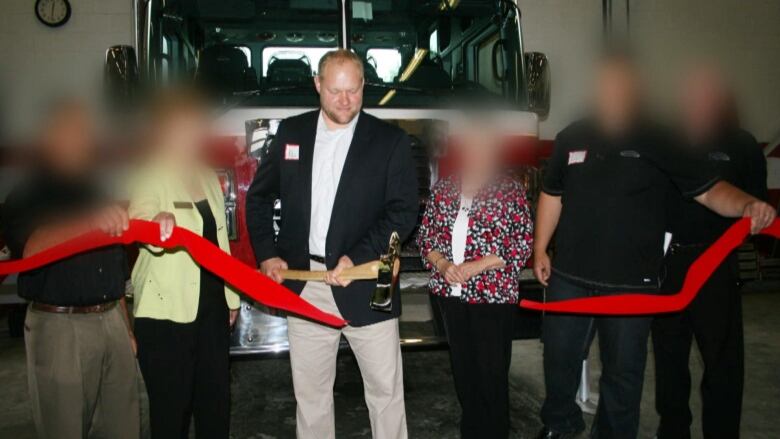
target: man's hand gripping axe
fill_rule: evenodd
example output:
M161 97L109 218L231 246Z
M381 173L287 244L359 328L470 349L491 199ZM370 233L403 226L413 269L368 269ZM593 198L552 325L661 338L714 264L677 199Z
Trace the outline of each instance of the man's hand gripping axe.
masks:
M345 269L341 273L340 278L347 280L376 280L376 287L370 302L371 309L379 311L388 312L392 311L392 299L400 269L400 241L398 233L392 232L390 239L387 253L382 255L376 260ZM285 279L307 281L324 282L327 271L286 270L282 270L281 274Z

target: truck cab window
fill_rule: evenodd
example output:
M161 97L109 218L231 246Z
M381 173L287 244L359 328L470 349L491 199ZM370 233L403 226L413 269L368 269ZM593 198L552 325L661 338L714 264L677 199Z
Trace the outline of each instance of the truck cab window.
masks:
M373 79L377 79L385 83L391 83L395 81L399 74L402 62L401 52L397 49L373 48L366 51L366 62L368 70L373 70L366 73L366 79L369 83ZM375 75L375 78L371 77Z
M429 47L430 53L433 57L434 56L439 54L438 32L438 29L434 29L431 33L429 39Z
M519 106L516 97L518 70L516 53L504 54L522 47L519 41L510 41L497 49L499 56L492 56L494 43L486 38L501 34L503 39L519 39L519 33L510 34L499 30L496 18L501 12L493 1L450 2L442 9L442 2L348 0L346 10L340 1L292 1L260 0L233 2L206 2L195 0L172 0L165 2L151 1L157 18L149 21L150 48L146 65L156 70L152 77L165 81L194 79L222 101L245 107L281 107L317 105L318 100L311 77L316 74L319 60L328 51L345 45L361 57L365 67L367 83L364 93L364 106L369 107L424 108L449 106L461 96L485 93ZM500 66L506 80L496 83L493 73L494 59L507 60L507 66Z
M170 53L171 47L170 38L166 36L162 36L161 59L161 63L160 67L161 79L163 83L168 83L170 79L170 60L171 58Z
M252 53L251 49L247 46L237 46L238 49L242 52L243 52L246 57L247 63L249 67L252 67L253 62L252 61Z
M331 50L338 48L336 47L308 47L279 46L264 48L262 54L263 65L262 74L263 78L270 80L285 80L277 76L282 73L286 73L294 76L290 82L299 82L302 78L307 80L317 73L318 65L320 60L324 54ZM281 71L283 65L286 67ZM270 78L273 74L274 78Z

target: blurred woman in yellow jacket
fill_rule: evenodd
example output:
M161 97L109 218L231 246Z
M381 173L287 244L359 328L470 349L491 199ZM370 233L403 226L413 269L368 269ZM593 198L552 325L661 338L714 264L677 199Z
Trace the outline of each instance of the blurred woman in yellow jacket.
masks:
M135 332L138 344L138 358L149 396L151 433L152 438L187 438L190 419L194 417L196 437L202 438L228 438L229 429L229 332L237 314L240 299L222 279L199 267L185 250L142 246L132 274L134 293ZM199 234L229 253L223 193L216 173L205 164L205 144L209 134L209 119L198 97L185 91L168 91L158 97L150 113L149 160L135 175L130 186L130 217L159 222L162 241L169 238L175 225Z

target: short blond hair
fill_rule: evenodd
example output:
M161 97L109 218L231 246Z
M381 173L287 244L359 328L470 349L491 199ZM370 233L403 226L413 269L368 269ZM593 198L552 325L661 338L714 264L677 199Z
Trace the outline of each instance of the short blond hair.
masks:
M319 60L318 69L318 75L321 79L325 69L329 63L334 62L341 64L344 62L354 62L360 71L361 77L364 77L364 67L362 59L357 54L350 50L346 49L337 49L328 52Z

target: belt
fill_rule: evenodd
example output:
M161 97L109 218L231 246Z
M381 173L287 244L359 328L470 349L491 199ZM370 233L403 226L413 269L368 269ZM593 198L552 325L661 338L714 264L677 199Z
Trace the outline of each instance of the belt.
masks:
M106 303L89 306L62 306L52 305L36 302L31 303L32 309L39 311L51 313L70 314L81 314L102 313L110 310L114 308L118 301L112 301Z
M311 258L309 259L319 263L323 264L327 263L325 262L325 258L324 256L320 256L311 254L308 256Z

